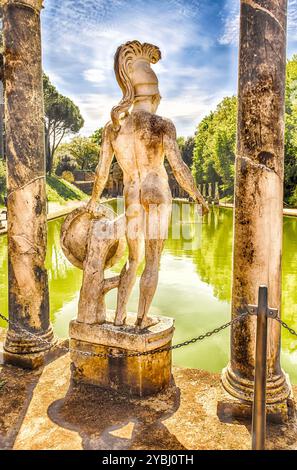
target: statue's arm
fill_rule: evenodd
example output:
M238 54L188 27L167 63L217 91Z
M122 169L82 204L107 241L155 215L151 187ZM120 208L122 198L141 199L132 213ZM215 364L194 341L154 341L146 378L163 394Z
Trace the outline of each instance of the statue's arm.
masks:
M197 202L202 205L203 209L203 214L209 212L209 210L205 200L196 186L195 181L192 175L190 170L183 160L176 140L176 132L174 124L172 122L168 121L166 128L166 132L163 140L164 144L164 148L165 154L171 167L175 177L180 186Z
M110 168L113 158L114 153L111 142L110 135L110 129L108 125L104 128L99 162L96 169L95 177L92 195L87 207L90 212L95 211L97 203L104 189L108 179Z

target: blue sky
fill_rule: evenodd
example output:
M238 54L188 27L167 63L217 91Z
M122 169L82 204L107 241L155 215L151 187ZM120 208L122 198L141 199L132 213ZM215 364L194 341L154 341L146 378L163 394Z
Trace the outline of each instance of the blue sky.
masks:
M163 58L154 68L159 78L161 94L163 98L158 113L172 119L177 127L178 135L193 135L198 123L210 110L214 109L223 97L236 93L237 83L237 54L239 0L63 0L44 0L45 8L42 13L43 59L44 69L60 92L70 97L80 108L85 120L85 126L81 133L85 135L91 134L95 129L104 125L109 119L111 108L121 99L121 93L114 76L113 67L113 57L117 47L128 40L138 39L142 42L150 42L160 47ZM288 35L288 58L297 51L297 0L289 0Z

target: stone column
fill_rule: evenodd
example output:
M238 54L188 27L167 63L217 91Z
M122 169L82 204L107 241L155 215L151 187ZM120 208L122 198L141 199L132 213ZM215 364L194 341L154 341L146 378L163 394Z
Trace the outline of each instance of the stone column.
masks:
M219 183L217 182L215 182L215 201L218 202L219 202L220 197L219 190Z
M202 185L202 194L204 198L207 197L206 192L206 185L204 182Z
M26 367L37 367L43 363L45 353L53 342L53 333L49 320L49 300L47 274L45 267L45 260L47 235L44 132L41 49L40 14L43 0L2 0L4 11L4 62L6 141L8 172L8 239L9 275L9 319L47 342L42 342L30 337L10 325L5 344L5 357L8 362Z
M269 307L281 310L281 277L284 167L284 112L286 49L286 26L287 0L241 0L240 28L238 138L236 166L233 276L232 317L237 316L241 311L245 311L248 304L257 304L259 285L267 285L269 294ZM231 362L224 372L222 378L223 386L231 396L251 402L253 393L256 317L248 317L244 322L233 327L231 335ZM268 370L267 404L285 403L290 394L290 386L280 366L280 324L269 319Z
M213 197L213 187L212 183L209 183L208 186L208 196L211 200Z

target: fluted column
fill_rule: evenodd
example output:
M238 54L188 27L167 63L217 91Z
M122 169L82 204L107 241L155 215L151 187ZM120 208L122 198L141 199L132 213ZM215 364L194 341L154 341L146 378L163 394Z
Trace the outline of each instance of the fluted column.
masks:
M9 319L43 339L46 343L27 337L13 326L9 328L5 344L6 358L9 362L35 368L42 363L43 352L49 349L53 341L53 334L49 319L49 304L48 283L45 262L47 235L44 132L41 50L40 13L42 6L42 0L2 0L4 11L4 22L3 26L4 46L5 117L7 162L8 168L8 246L9 268Z
M258 291L259 285L268 285L269 306L281 310L281 278L284 166L284 109L286 54L286 26L287 0L241 0L238 113L238 143L236 161L236 173L235 200L232 317L236 316L250 304L257 304ZM250 317L243 322L233 326L231 337L231 360L227 369L223 372L222 381L225 388L231 395L237 398L252 401L253 393L256 318ZM271 404L285 401L289 395L290 389L280 365L280 326L277 322L270 320L269 325L267 402Z

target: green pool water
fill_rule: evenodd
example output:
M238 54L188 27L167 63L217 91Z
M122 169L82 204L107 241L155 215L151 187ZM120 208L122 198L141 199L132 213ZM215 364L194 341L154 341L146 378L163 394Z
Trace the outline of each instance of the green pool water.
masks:
M150 313L172 316L176 321L175 344L212 329L229 320L230 312L232 244L232 209L214 208L202 223L195 218L194 207L188 204L177 204L174 210L174 221L171 225L169 235L162 258L160 269L159 285ZM51 312L51 318L56 334L60 337L68 336L68 322L76 316L77 306L82 274L80 270L72 266L66 259L61 250L59 241L62 218L48 223L48 242L47 265L49 280ZM200 368L211 371L219 371L228 363L229 351L229 329L201 342L174 352L174 363L180 366ZM284 217L283 295L283 319L297 330L297 219ZM292 382L297 383L297 340L284 330L282 338L282 366L290 375ZM7 315L7 237L0 237L0 311ZM135 285L129 305L129 311L136 311L138 298L138 285ZM107 297L107 308L115 308L116 292L112 290ZM112 272L119 272L122 265L118 265ZM137 274L141 275L142 265Z

